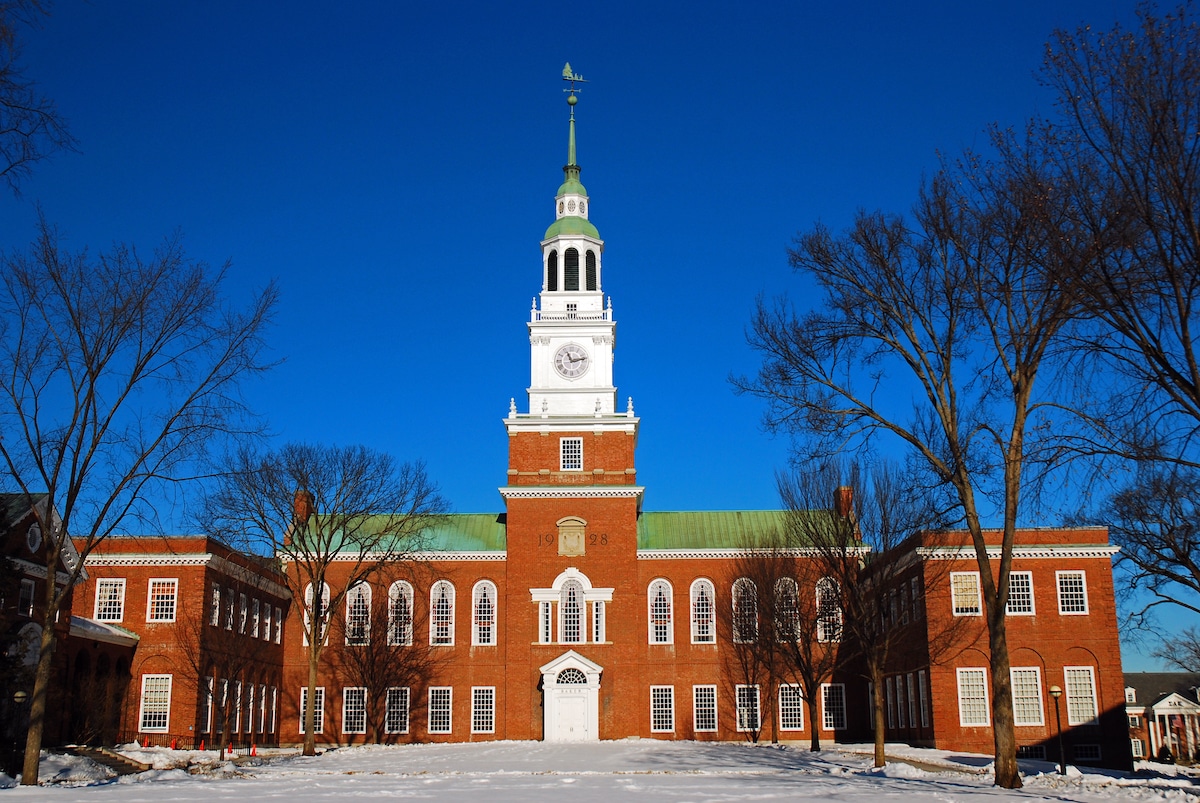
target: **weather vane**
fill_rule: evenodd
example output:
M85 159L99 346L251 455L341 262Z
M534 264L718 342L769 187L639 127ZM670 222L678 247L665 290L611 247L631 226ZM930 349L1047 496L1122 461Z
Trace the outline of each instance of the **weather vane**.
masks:
M565 64L562 75L564 81L569 81L571 85L569 89L562 90L569 92L568 104L573 106L577 103L576 90L576 83L584 83L588 82L581 75L574 73L569 62Z

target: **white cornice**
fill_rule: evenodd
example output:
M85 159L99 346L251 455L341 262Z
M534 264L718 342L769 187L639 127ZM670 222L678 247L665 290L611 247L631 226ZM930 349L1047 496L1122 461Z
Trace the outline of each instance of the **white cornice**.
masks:
M1108 558L1120 552L1120 547L1111 545L1072 545L1068 546L1048 545L1015 546L1012 551L1013 559L1104 558ZM920 557L931 560L959 560L974 559L976 555L974 548L969 546L949 546L945 547L918 547L916 551ZM987 552L988 560L1000 560L1003 550L999 547L988 547Z
M588 498L641 498L644 493L644 486L617 485L609 486L579 486L507 486L497 489L504 499Z
M523 414L503 419L506 428L510 433L527 431L540 432L601 432L612 431L636 434L640 423L640 417L627 415L622 413L607 413L600 416L592 415L565 416L559 415ZM568 394L581 392L588 394L615 390L612 388L530 388L529 390L545 395L556 394Z
M637 560L704 559L721 559L726 560L747 557L820 557L826 555L826 551L816 548L753 549L731 548L712 548L708 549L638 549ZM845 550L845 555L857 557L869 554L869 546Z
M37 563L20 558L11 558L10 556L9 561L17 569L27 576L35 577L45 579L48 574L47 568L42 564ZM65 586L69 580L69 576L66 572L58 571L55 574L56 585ZM86 575L79 577L78 582L82 582L86 579Z
M212 553L119 553L117 554L91 554L85 561L85 565L95 568L106 567L211 567L214 571L242 582L284 600L289 599L292 594L287 587L245 567Z
M435 552L408 552L398 555L386 553L371 553L361 554L357 552L339 553L331 558L331 562L341 563L362 561L363 563L416 561L425 562L454 561L458 562L481 561L504 561L508 558L506 551L457 551ZM288 558L282 558L284 563L290 562Z

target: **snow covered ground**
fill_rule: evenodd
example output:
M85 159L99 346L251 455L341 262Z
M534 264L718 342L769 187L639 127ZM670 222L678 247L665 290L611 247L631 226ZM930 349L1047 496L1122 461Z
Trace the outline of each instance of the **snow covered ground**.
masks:
M933 773L899 762L874 771L867 755L853 752L869 748L840 745L812 755L803 745L784 746L627 740L573 745L521 742L344 748L306 759L287 750L233 762L218 762L209 754L159 749L121 751L156 768L148 772L115 780L105 779L106 771L83 759L49 755L43 767L42 779L55 781L40 787L11 787L0 791L0 803L27 801L85 801L89 803L209 803L252 800L298 803L396 797L447 800L537 801L570 799L571 803L612 803L620 797L653 795L665 801L752 801L797 800L848 803L896 798L914 802L999 800L1018 795L1035 800L1072 801L1200 801L1200 787L1189 778L1158 774L1130 777L1119 773L1073 770L1063 779L1048 762L1026 765L1025 789L1019 794L993 788L985 757L889 746L889 753L946 768Z

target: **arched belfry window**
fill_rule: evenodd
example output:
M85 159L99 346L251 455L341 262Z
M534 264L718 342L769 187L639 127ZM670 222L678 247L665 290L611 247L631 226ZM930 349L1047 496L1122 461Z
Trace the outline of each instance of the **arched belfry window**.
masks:
M547 260L547 264L546 287L547 291L558 291L558 256L557 251L551 251Z
M579 251L574 248L570 248L565 251L564 258L564 289L567 291L579 291Z
M585 264L586 288L589 291L594 291L598 289L598 275L596 253L589 249L586 253Z

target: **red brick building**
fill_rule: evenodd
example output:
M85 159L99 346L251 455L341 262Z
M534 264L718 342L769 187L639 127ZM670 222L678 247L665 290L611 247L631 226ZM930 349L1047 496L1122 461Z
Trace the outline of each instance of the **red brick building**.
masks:
M728 660L766 613L750 606L736 560L780 529L781 511L646 512L635 458L640 422L630 400L619 406L613 373L616 326L612 304L603 297L603 249L576 161L572 94L568 164L554 201L556 217L541 240L540 293L527 321L531 366L526 412L513 401L504 422L510 447L501 513L456 515L428 533L424 552L355 587L336 611L316 693L318 741L326 743L649 738L742 739L770 728L784 738L807 740L815 727L825 741L869 739L866 681L848 671L828 677L809 705L786 679L744 683ZM216 735L218 700L234 701L226 732L243 740L298 742L307 675L300 609L286 613L286 593L265 565L202 539L170 539L166 546L115 538L88 565L92 578L82 597L95 616L137 631L141 637L132 679L131 731L159 736ZM1018 535L1008 634L1018 710L1018 741L1026 754L1056 757L1052 684L1065 688L1063 721L1071 759L1122 767L1129 763L1109 547L1104 530L1029 529ZM987 754L992 749L985 628L974 556L956 534L912 540L903 621L924 622L924 632L896 660L887 684L889 739ZM166 582L174 588L177 617L201 617L203 634L233 634L243 643L268 647L250 668L233 671L187 661L175 635L181 622L157 621ZM807 599L826 593L819 578L792 586ZM836 651L837 627L818 637ZM328 584L346 583L335 562ZM281 610L292 622L279 631Z

